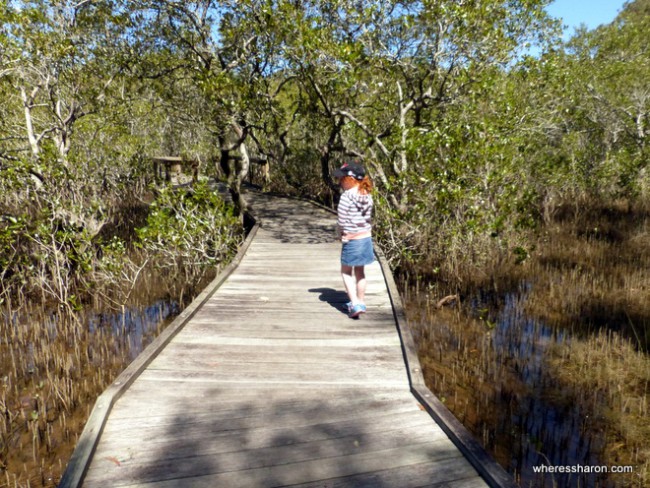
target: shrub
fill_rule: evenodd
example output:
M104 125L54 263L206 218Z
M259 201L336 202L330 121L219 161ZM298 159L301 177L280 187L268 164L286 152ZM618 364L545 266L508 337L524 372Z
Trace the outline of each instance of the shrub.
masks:
M151 210L145 227L138 229L137 233L143 249L152 254L158 265L172 267L181 262L194 265L214 265L224 260L239 244L242 233L242 226L238 218L234 216L233 209L226 204L221 197L204 182L200 182L192 187L176 190L170 187L163 188L151 206Z

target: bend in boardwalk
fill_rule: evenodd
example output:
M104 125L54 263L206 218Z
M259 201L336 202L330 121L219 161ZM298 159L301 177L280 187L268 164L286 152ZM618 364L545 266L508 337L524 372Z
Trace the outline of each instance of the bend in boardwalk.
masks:
M343 311L346 299L339 272L339 243L334 240L334 217L310 203L252 194L253 208L262 225L237 268L138 376L112 407L84 478L84 487L258 487L269 486L405 488L419 486L478 487L487 485L411 392L403 352L384 278L378 262L368 267L367 314L358 320L349 319Z

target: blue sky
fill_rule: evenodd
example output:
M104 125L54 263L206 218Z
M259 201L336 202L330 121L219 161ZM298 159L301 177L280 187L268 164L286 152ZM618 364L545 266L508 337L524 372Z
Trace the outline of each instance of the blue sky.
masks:
M621 10L625 0L555 0L546 9L548 13L554 17L563 19L563 23L567 26L565 29L565 39L573 35L575 29L584 23L590 30L595 28L602 24L607 24L611 22Z

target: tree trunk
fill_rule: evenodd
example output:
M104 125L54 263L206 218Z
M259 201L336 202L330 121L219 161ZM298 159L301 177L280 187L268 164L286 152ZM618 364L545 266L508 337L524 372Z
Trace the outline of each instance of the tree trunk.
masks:
M32 153L34 156L38 156L40 152L39 142L34 132L31 110L31 104L34 97L38 89L35 89L31 96L28 96L24 88L21 86L21 97L23 101L26 126L27 134Z
M238 124L234 122L233 129L240 142L238 146L242 157L235 159L234 169L233 173L228 180L230 193L235 207L236 215L243 216L247 209L247 203L242 194L241 189L241 184L248 172L250 161L246 145L244 141L245 137L244 129Z
M321 175L323 180L330 189L335 193L338 191L338 187L334 182L330 174L330 162L333 148L338 137L345 122L345 118L341 117L334 123L331 129L327 143L322 147L320 160L321 166Z

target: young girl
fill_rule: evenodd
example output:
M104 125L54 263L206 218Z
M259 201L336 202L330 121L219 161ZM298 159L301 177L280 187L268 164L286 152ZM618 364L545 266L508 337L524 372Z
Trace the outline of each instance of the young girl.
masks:
M338 230L342 242L341 265L341 272L345 288L350 301L347 305L349 316L354 318L366 312L365 298L366 282L364 266L371 264L374 260L374 252L371 232L372 228L371 222L373 202L371 194L372 185L362 165L353 161L345 163L338 169L333 172L334 177L340 178L339 182L343 191L338 206Z

